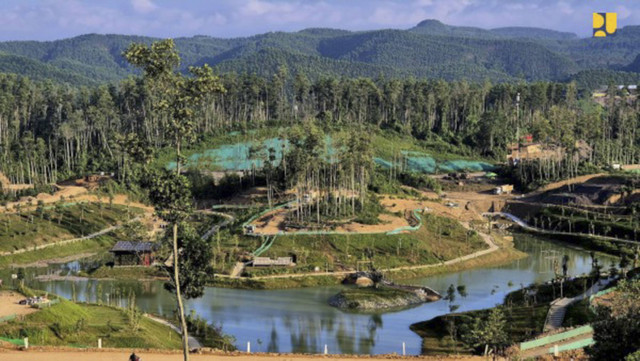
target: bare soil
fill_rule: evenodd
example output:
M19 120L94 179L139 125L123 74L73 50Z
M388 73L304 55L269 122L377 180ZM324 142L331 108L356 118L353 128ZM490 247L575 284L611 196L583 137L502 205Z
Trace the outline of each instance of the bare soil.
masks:
M21 316L37 312L37 309L31 307L26 305L19 305L18 302L26 297L16 292L10 291L2 291L0 294L0 317L15 315Z
M394 213L418 209L423 210L427 208L436 215L452 218L462 222L468 222L482 219L481 214L496 209L501 209L507 200L515 198L511 195L497 195L486 192L448 192L442 200L436 193L425 191L420 191L413 189L421 194L419 198L402 198L388 195L381 198L380 202L389 212ZM408 220L403 216L385 213L379 216L380 224L369 225L353 222L335 227L335 232L372 233L385 233L409 225ZM267 213L253 222L256 234L276 234L283 231L286 214L292 210L281 208ZM446 203L455 203L457 206L447 206ZM298 231L287 231L292 234Z

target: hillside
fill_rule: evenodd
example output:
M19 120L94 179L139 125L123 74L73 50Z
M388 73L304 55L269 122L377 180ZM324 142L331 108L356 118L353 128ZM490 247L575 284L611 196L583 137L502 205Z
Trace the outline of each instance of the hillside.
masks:
M210 64L220 70L263 75L273 74L280 65L287 65L292 75L302 71L313 80L323 76L371 76L402 77L409 76L473 81L556 80L566 80L581 71L620 70L637 71L633 61L640 52L640 26L628 26L619 30L617 36L610 39L579 38L574 34L545 29L512 27L492 29L451 26L435 20L426 20L407 30L381 30L354 32L342 30L317 28L293 32L272 32L249 37L224 39L202 36L174 39L183 60L181 67L183 71L192 65ZM48 42L22 41L0 42L0 71L24 75L38 80L47 79L83 85L116 81L134 73L120 54L132 42L151 43L155 38L136 36L88 34L72 38Z

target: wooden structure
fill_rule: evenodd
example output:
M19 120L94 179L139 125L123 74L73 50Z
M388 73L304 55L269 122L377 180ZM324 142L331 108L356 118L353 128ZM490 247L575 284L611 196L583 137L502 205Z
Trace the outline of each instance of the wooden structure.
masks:
M114 256L114 266L150 266L155 261L155 252L159 246L153 242L122 241L118 241L110 251Z
M494 194L511 194L513 190L513 185L505 184L507 185L502 185L495 188L494 189Z
M293 258L291 257L278 257L274 259L267 257L255 257L253 261L253 267L259 267L282 266L290 266L294 265Z

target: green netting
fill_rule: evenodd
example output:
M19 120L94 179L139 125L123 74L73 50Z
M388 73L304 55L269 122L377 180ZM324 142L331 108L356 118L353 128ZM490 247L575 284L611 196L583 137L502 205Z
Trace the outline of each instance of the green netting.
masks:
M283 153L289 149L289 141L278 138L271 138L263 141L249 142L243 142L222 146L189 156L186 161L186 167L213 170L225 170L238 171L262 168L269 158L271 153L273 154L272 165L277 165L282 159ZM496 168L492 165L483 161L461 160L438 161L429 154L415 151L403 151L407 168L412 171L429 174L462 171L490 171ZM325 155L329 160L338 152L332 137L326 136L325 141ZM393 164L386 159L375 157L374 162L385 168L390 168ZM170 169L175 169L175 162L171 162L166 166Z
M3 341L8 342L17 346L23 346L25 345L23 339L13 339L2 337L0 337L0 340Z
M579 335L594 332L591 326L587 325L575 329L560 333L521 343L519 348L523 351L529 349L540 347L550 343L557 342L575 337Z
M488 163L480 161L466 160L451 160L442 162L438 161L430 155L426 153L411 151L412 152L402 151L405 158L405 165L410 171L429 174L465 171L491 171L495 169L495 167ZM393 165L390 161L380 158L374 158L374 161L379 165L385 168L389 168Z
M269 157L269 150L273 149L274 158L273 163L275 165L282 159L283 149L288 149L288 142L278 138L271 138L260 142L245 142L228 145L223 145L217 148L207 150L202 153L197 153L190 156L186 162L186 167L194 167L208 169L237 170L246 170L263 167L265 162ZM168 165L168 169L175 169L176 163L171 161Z
M412 231L410 232L417 231L422 225L422 219L419 213L420 209L417 209L412 211L414 216L419 222L419 224L415 226L406 226L395 229L386 233L388 235L392 235L401 233L405 231Z
M581 349L591 345L594 344L594 340L591 338L587 338L585 339L579 340L568 344L562 345L558 347L558 352L562 352L572 350ZM555 351L554 347L552 347L548 349L548 353L554 353Z

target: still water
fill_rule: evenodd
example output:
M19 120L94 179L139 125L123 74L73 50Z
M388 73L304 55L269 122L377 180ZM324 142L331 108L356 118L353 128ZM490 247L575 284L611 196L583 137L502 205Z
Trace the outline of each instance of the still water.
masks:
M250 341L252 351L321 353L327 344L330 353L355 353L362 354L401 353L403 341L408 354L420 354L420 338L408 329L410 324L448 313L448 305L442 301L425 304L405 310L364 314L341 311L327 305L327 299L341 288L337 286L286 290L242 290L215 288L207 288L204 297L187 302L188 308L209 321L222 326L225 333L235 336L237 346L243 350ZM460 305L459 311L482 309L499 304L507 293L534 282L545 282L553 277L553 257L561 258L565 254L569 256L569 274L574 276L589 272L591 268L591 259L588 252L522 235L515 235L515 243L517 248L529 254L528 258L515 261L507 265L481 268L408 280L403 283L429 286L444 294L450 284L466 286L468 295L464 298L458 297L455 303ZM136 294L136 303L144 311L158 314L171 315L175 306L172 296L163 289L162 282L112 281L81 280L69 281L32 282L33 286L70 298L74 291L79 300L94 300L99 289L110 297L127 299L117 294L128 294L132 289ZM598 254L599 263L607 269L615 258ZM70 263L66 267L78 267L79 263Z

